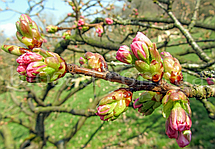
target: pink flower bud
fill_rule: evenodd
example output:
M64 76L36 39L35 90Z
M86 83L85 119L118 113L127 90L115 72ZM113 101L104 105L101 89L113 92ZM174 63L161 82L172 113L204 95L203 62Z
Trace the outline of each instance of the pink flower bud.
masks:
M191 128L192 122L189 116L185 111L180 105L179 103L176 103L173 109L172 109L168 119L169 125L172 129L180 132L185 130L189 130Z
M208 85L214 85L215 83L214 84L215 80L214 78L207 78L207 81Z
M190 129L192 124L190 117L186 112L181 106L179 102L177 102L174 107L171 111L171 113L168 118L166 122L166 134L167 134L169 138L175 138L176 140L176 141L180 147L184 147L188 145L190 143L191 139L191 133Z
M97 34L98 32L98 37L101 37L103 33L103 28L100 24L96 29Z
M105 20L108 25L109 25L113 24L113 20L109 18L106 18Z
M175 105L176 103L178 104L179 102L185 111L189 116L191 115L191 111L189 105L189 100L185 94L183 92L174 90L169 90L163 98L162 100L163 108L163 116L165 117L169 117L169 116L171 112L171 111Z
M169 138L176 138L177 140L178 136L178 131L177 130L173 130L170 126L169 124L169 120L167 120L165 125L166 133Z
M37 77L37 73L38 75L41 71L39 70L41 70L46 67L47 67L45 63L43 62L31 62L27 67L26 72L27 70L27 76L29 77L33 77L31 78L36 77Z
M142 33L143 32L138 32L134 39L133 38L133 42L138 41L144 42L148 47L152 47L152 43L149 38Z
M182 148L188 145L189 145L189 144L191 140L191 131L190 130L186 130L182 132L179 132L179 136L176 140L176 141L180 148L181 146Z
M134 41L130 46L133 53L137 59L145 61L145 62L149 63L149 53L147 45L143 42L139 41Z
M84 19L79 19L78 22L78 26L84 25L85 24Z
M19 65L17 68L17 72L21 75L26 75L26 71L27 65Z
M44 58L40 55L36 53L32 52L27 52L29 53L26 53L16 59L17 63L19 63L21 65L27 65L32 62L37 61L42 61L43 59Z
M116 59L124 63L129 64L134 63L134 57L132 52L128 46L124 45L122 46L120 46L120 47L116 54Z
M58 79L59 78L64 76L67 70L67 67L65 61L57 54L52 52L46 51L42 49L38 48L34 48L32 51L34 52L28 52L24 54L17 58L17 63L18 61L19 65L17 69L17 72L22 75L25 76L27 81L32 83L35 82L51 82Z

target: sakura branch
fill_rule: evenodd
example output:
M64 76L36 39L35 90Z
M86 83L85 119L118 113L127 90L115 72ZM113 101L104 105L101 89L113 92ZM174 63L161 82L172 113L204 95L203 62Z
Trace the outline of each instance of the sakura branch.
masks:
M28 47L26 48L10 45L3 45L2 49L7 52L19 56L16 61L19 65L17 68L17 72L21 75L22 79L30 83L37 83L42 82L51 83L63 77L66 73L87 75L96 78L127 85L127 87L117 89L100 100L99 104L95 107L97 103L93 102L93 107L96 109L94 113L99 116L102 121L109 121L117 119L120 115L128 109L130 103L134 100L133 107L138 109L139 112L146 116L152 114L155 109L162 106L162 113L166 121L166 133L169 138L174 138L180 147L185 147L191 142L191 133L190 129L192 124L191 119L191 112L190 108L189 97L194 97L202 99L215 96L215 89L209 86L195 86L190 87L184 86L182 71L182 68L178 60L171 55L170 53L166 52L159 53L155 44L141 32L137 33L130 46L122 45L118 49L116 59L123 63L132 65L138 71L140 76L147 81L141 81L131 78L124 77L114 72L110 72L104 57L97 53L86 52L84 56L79 59L80 66L73 64L67 64L65 60L56 53L45 50L41 47L44 41L35 22L31 18L26 15L21 15L20 20L16 22L17 32L17 39ZM77 115L90 116L94 115L93 112L76 111L68 108L59 108L57 106L62 104L66 99L54 104L56 106L49 107L43 104L43 100L35 100L40 106L35 108L33 105L30 109L35 112L51 112L58 111L71 113ZM82 30L84 26L91 27L98 27L98 24L90 26L84 22L83 18L77 22L76 29ZM44 130L39 128L39 123L36 127L40 137L44 142ZM132 98L133 92L145 90L136 100ZM80 127L73 129L67 134L68 140L74 135L74 131L81 128ZM58 27L49 26L48 30L52 33L60 29ZM41 120L42 125L44 125L44 115L37 114L36 117ZM86 117L83 117L79 119L82 126L85 121ZM110 19L106 19L106 23L110 25L114 22ZM98 36L102 35L102 31L97 31ZM213 115L213 110L209 109L211 112Z

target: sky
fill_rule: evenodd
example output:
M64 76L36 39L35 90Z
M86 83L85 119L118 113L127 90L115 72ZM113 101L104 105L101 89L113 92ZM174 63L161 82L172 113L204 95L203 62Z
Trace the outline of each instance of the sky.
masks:
M5 11L1 12L0 10L0 33L2 30L7 37L14 36L15 36L16 30L15 24L21 14L11 11ZM61 0L46 0L46 2L44 4L47 9L43 12L54 12L51 14L55 14L55 17L58 18L64 14L72 11L70 6L66 3ZM1 1L0 2L0 9L4 10L7 6L8 7L16 11L18 11L22 13L27 12L25 11L29 8L28 5L27 0L4 0L6 1L8 6L4 5L6 4ZM15 1L13 2L10 1ZM32 18L34 21L33 17Z
M0 0L0 10L5 10L7 7L16 11L18 12L10 11L0 11L0 32L3 31L3 32L6 36L7 37L15 36L16 31L16 27L15 25L16 21L18 21L21 14L21 13L25 13L28 8L29 10L29 7L27 1L29 0ZM54 18L56 18L56 20L60 20L60 17L65 17L65 13L66 14L73 11L71 7L67 2L64 2L64 0L44 0L45 2L43 3L46 9L41 12L48 14L50 14L49 13L53 15L54 13ZM106 5L110 2L114 2L115 5L122 5L121 0L104 0L102 4ZM3 1L6 1L7 3L6 5ZM35 0L36 2L41 1L39 0ZM33 19L34 21L34 17L30 17Z

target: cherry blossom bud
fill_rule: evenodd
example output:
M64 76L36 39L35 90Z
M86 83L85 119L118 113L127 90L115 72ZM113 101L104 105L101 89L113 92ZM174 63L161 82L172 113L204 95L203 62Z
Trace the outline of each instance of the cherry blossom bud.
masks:
M166 133L169 138L176 138L177 140L178 136L178 131L171 128L169 124L169 120L170 119L166 120L165 129L166 129Z
M161 54L163 59L164 73L164 78L170 81L170 83L175 84L180 84L181 81L183 81L183 76L181 70L182 68L178 60L177 59L172 57L170 53L166 52L162 52Z
M207 81L208 85L214 85L215 83L214 84L215 80L214 78L207 78Z
M163 66L161 62L157 62L156 60L152 60L150 64L148 64L145 62L141 60L136 60L135 63L135 68L139 71L141 76L146 79L149 80L150 80L154 82L158 82L162 79L163 73Z
M134 41L130 46L133 53L138 60L142 60L146 62L147 63L149 63L149 53L147 45L143 42L139 41Z
M57 26L52 25L48 25L46 28L46 32L50 33L54 33L58 31L59 29L59 27Z
M27 65L19 65L17 68L17 72L21 75L26 75L26 71Z
M43 42L43 39L39 31L39 29L37 25L34 21L32 21L30 17L24 14L22 14L19 20L19 21L16 22L16 26L17 30L16 35L18 40L23 43L30 49L37 48L37 47L41 47Z
M62 37L63 38L66 40L69 40L71 36L71 30L67 30L66 32L63 32Z
M137 32L137 34L133 40L133 42L138 41L144 42L148 47L152 47L153 44L152 43L150 39L141 32Z
M185 94L183 92L174 90L169 90L163 98L162 100L163 108L163 116L165 117L169 117L170 114L173 108L176 103L180 103L182 108L186 111L187 114L188 112L188 115L191 115L191 112L189 104L189 100Z
M166 122L166 134L167 134L169 138L175 138L177 143L178 143L179 147L184 147L188 145L190 143L191 139L191 133L190 129L192 124L192 122L190 118L190 116L182 107L180 103L180 102L177 101L174 105L168 118Z
M133 64L134 63L136 59L133 54L129 47L125 45L121 46L120 47L116 54L116 59L124 63L129 64Z
M138 108L138 111L144 115L149 115L157 108L161 105L162 94L150 91L145 91L139 96L141 97L137 98L133 104L134 109L135 108Z
M99 24L96 28L96 32L98 33L98 37L101 37L104 31L103 32L103 27L100 25Z
M42 61L43 60L43 56L40 55L36 53L31 52L27 52L29 53L26 53L16 59L17 63L18 63L22 65L27 65L32 62L37 61Z
M85 23L84 19L79 19L78 22L78 26L83 26Z
M127 110L127 108L132 99L132 92L124 88L119 88L121 89L116 90L103 98L99 103L97 107L97 111L96 115L100 116L100 119L104 121L110 121L114 120L119 117L120 114Z
M176 141L180 148L181 146L182 148L188 145L189 145L189 144L191 140L191 131L190 130L186 130L182 132L179 132L179 136L176 140Z
M65 61L57 54L52 52L46 51L42 49L38 48L34 48L32 51L34 52L28 52L22 55L16 60L19 65L17 69L17 72L22 75L26 77L26 81L33 83L34 82L51 82L56 80L64 76L67 70L67 67Z
M2 45L1 49L4 50L4 51L9 53L15 55L19 56L27 52L29 52L29 50L25 48L13 45Z
M107 18L106 17L105 22L109 25L113 24L113 20L109 18Z
M180 103L176 103L174 106L174 108L172 109L170 114L168 118L169 125L172 129L180 132L185 130L189 130L191 128L192 124L192 122L189 115L188 114L181 106Z
M104 58L99 54L98 53L86 52L83 58L82 56L79 60L79 62L81 65L83 67L94 70L101 72L104 72L108 70L108 66Z

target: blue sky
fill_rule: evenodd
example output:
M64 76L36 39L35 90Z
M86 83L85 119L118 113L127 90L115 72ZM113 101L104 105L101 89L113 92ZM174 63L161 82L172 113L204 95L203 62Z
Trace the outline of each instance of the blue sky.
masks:
M11 36L15 35L16 30L15 23L18 19L20 15L21 14L11 11L3 11L5 12L0 12L0 31L2 31L3 30L5 35L7 36ZM52 14L55 14L56 19L59 19L59 17L64 15L64 14L72 11L68 4L64 2L61 0L46 0L46 2L44 4L47 9L43 11L46 12L52 12ZM13 4L9 2L13 0L6 0L9 8L13 9L22 13L25 13L28 8L27 0L14 0ZM4 10L7 6L1 0L0 3L0 9Z

